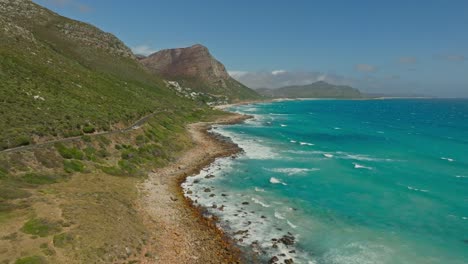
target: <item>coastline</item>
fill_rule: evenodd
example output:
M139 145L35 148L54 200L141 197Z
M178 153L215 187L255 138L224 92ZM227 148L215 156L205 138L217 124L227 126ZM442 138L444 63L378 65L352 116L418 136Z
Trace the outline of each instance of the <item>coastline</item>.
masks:
M213 136L208 131L213 124L235 124L250 118L250 116L235 114L230 114L212 122L195 123L188 125L187 129L191 136L194 143L193 147L185 152L173 163L150 173L148 179L139 186L141 196L140 203L140 208L146 223L154 233L155 245L149 245L151 252L156 252L154 259L158 263L242 263L242 255L239 249L229 237L216 226L216 219L208 219L203 216L203 209L193 205L191 200L185 197L181 185L187 177L195 174L219 157L226 157L237 153L242 150L236 145Z

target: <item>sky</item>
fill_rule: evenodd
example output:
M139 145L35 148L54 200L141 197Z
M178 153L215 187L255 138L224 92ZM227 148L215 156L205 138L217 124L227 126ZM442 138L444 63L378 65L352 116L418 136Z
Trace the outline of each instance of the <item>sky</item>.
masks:
M90 23L117 36L137 53L148 54L163 49L189 46L197 43L207 46L212 54L225 65L232 76L252 88L272 88L288 85L305 84L320 80L352 86L368 93L409 94L450 97L468 97L468 1L396 0L391 1L369 0L342 1L334 0L327 1L297 0L286 1L246 0L227 1L215 0L141 0L135 1L113 0L33 0L38 3L62 15Z

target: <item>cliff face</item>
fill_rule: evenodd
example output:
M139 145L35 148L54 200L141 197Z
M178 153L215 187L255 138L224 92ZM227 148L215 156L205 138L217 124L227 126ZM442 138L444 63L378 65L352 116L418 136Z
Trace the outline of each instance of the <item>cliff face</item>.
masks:
M210 53L206 47L197 44L193 46L185 48L169 49L159 51L139 61L149 70L149 71L166 79L179 81L183 86L187 86L201 92L210 93L216 95L223 95L228 96L231 100L252 99L259 97L257 93L231 78L227 72L223 64L216 60Z

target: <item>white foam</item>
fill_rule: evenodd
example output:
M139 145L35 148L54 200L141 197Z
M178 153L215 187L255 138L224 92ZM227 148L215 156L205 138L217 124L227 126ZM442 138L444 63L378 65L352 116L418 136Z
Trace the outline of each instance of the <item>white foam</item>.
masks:
M265 190L261 188L255 187L255 191L258 192L265 192Z
M254 197L252 197L251 200L260 205L267 208L271 206L267 204Z
M284 216L276 211L275 210L274 215L277 219L283 220L286 218Z
M318 171L320 169L316 168L276 168L267 170L274 172L283 173L289 175L289 176L294 175L303 175L307 173L308 172Z
M306 142L300 142L300 145L314 146L314 144Z
M281 127L286 127L288 126L284 124L280 124Z
M288 220L287 219L287 224L291 227L295 229L297 228L297 226L293 224Z
M273 149L264 144L259 143L262 139L257 138L250 136L246 136L229 131L225 129L221 126L220 126L213 130L213 131L222 135L228 137L241 148L245 151L245 156L251 159L273 159L278 157L277 153L273 151Z
M468 178L468 176L461 175L457 175L454 177L459 178Z
M366 166L356 163L352 163L354 164L354 168L357 169L364 169L371 170L374 168Z
M335 156L333 154L325 153L322 155L328 158L332 158Z
M411 186L407 186L408 189L410 190L422 192L430 192L428 190L415 188Z
M298 142L294 140L290 140L291 143L296 143Z
M443 157L441 157L442 160L446 160L450 162L454 162L455 160L451 158Z
M278 184L287 185L287 184L274 177L271 177L270 179L270 183L274 184Z
M341 130L341 128L339 127L334 127L335 130Z

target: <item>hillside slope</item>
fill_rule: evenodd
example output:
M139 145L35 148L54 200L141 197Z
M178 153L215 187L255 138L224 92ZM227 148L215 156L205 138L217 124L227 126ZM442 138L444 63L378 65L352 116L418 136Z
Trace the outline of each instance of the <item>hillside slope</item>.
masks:
M91 25L63 17L28 0L0 0L0 98L0 149L40 142L54 138L68 137L96 131L102 131L120 128L155 110L169 108L174 110L180 107L189 111L193 106L193 102L177 97L172 91L168 90L162 80L148 73L128 48L112 34L106 33Z
M227 96L232 101L252 99L256 99L260 96L254 91L230 77L224 66L212 56L207 48L198 44L186 48L168 49L159 51L139 61L148 68L153 73L166 79L173 81L178 81L182 86L191 88L197 91L218 96Z
M334 85L323 81L319 81L308 85L298 86L291 86L283 87L276 89L268 89L264 88L255 90L259 93L265 96L271 97L294 98L361 98L362 95L358 89L353 88L349 86L339 85Z

